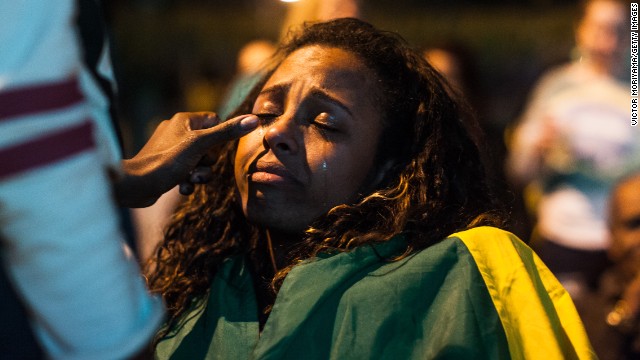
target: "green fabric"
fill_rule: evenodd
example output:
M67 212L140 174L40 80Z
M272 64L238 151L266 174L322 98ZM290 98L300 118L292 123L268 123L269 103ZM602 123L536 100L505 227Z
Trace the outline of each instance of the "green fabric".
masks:
M341 253L306 262L294 268L286 278L262 334L258 334L257 308L250 275L241 257L226 262L213 284L207 304L194 310L176 336L164 340L159 344L156 354L159 359L400 359L509 359L509 350L499 317L473 259L463 242L456 238L451 238L400 261L387 263L378 256L389 257L405 249L405 241L398 236L387 243L375 246L364 246L347 253Z
M158 344L155 355L156 359L248 359L252 350L256 345L259 330L256 299L250 273L241 258L235 258L225 262L212 285L207 301L194 304L195 309L190 312L181 323L179 328Z

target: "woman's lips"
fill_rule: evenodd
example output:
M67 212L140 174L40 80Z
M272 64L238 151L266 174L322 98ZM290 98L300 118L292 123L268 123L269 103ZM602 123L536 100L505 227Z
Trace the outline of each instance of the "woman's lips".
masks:
M279 164L265 163L258 163L255 167L255 169L250 170L248 176L250 181L256 183L260 183L277 185L294 184L299 182L285 167Z
M254 172L249 175L251 181L258 183L274 183L272 184L290 182L288 178L280 175L267 172Z

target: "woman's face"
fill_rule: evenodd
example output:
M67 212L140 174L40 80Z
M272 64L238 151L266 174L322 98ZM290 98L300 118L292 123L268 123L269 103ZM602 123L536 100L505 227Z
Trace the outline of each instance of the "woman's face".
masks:
M284 232L300 232L306 229L312 221L335 206L356 200L360 187L376 180L372 171L377 145L382 129L382 118L375 102L376 94L375 75L352 53L336 48L312 45L299 49L285 59L265 84L253 107L253 113L260 117L262 126L240 139L235 160L235 179L241 197L243 212L251 222Z

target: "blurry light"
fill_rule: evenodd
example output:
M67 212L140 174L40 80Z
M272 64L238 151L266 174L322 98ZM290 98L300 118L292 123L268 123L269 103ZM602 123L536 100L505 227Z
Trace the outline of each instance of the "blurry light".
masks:
M282 0L280 1L290 3L300 1L298 0Z

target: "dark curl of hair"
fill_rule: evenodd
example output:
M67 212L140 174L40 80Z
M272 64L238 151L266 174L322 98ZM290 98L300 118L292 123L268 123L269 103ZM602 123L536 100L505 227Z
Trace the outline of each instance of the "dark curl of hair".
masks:
M301 260L311 258L320 252L345 251L361 245L385 241L402 232L408 241L408 247L402 257L423 249L442 240L452 233L480 225L503 226L502 216L489 191L475 136L476 132L471 117L467 116L463 106L449 95L446 84L438 73L397 35L379 30L360 20L347 18L304 26L301 32L293 34L280 48L262 80L238 109L235 114L249 113L260 89L282 60L297 49L314 45L340 48L355 54L377 77L379 99L375 99L383 116L383 129L376 154L376 166L385 166L385 178L373 189L361 195L356 203L336 206L309 226L295 259L284 269L277 273L272 283L276 293L290 268ZM215 178L209 185L200 187L176 213L156 254L149 278L151 290L162 294L171 314L169 328L188 309L194 299L200 299L208 290L218 268L224 259L236 254L247 253L260 235L259 230L245 219L238 202L233 168L236 143L222 145L219 158L213 166Z

